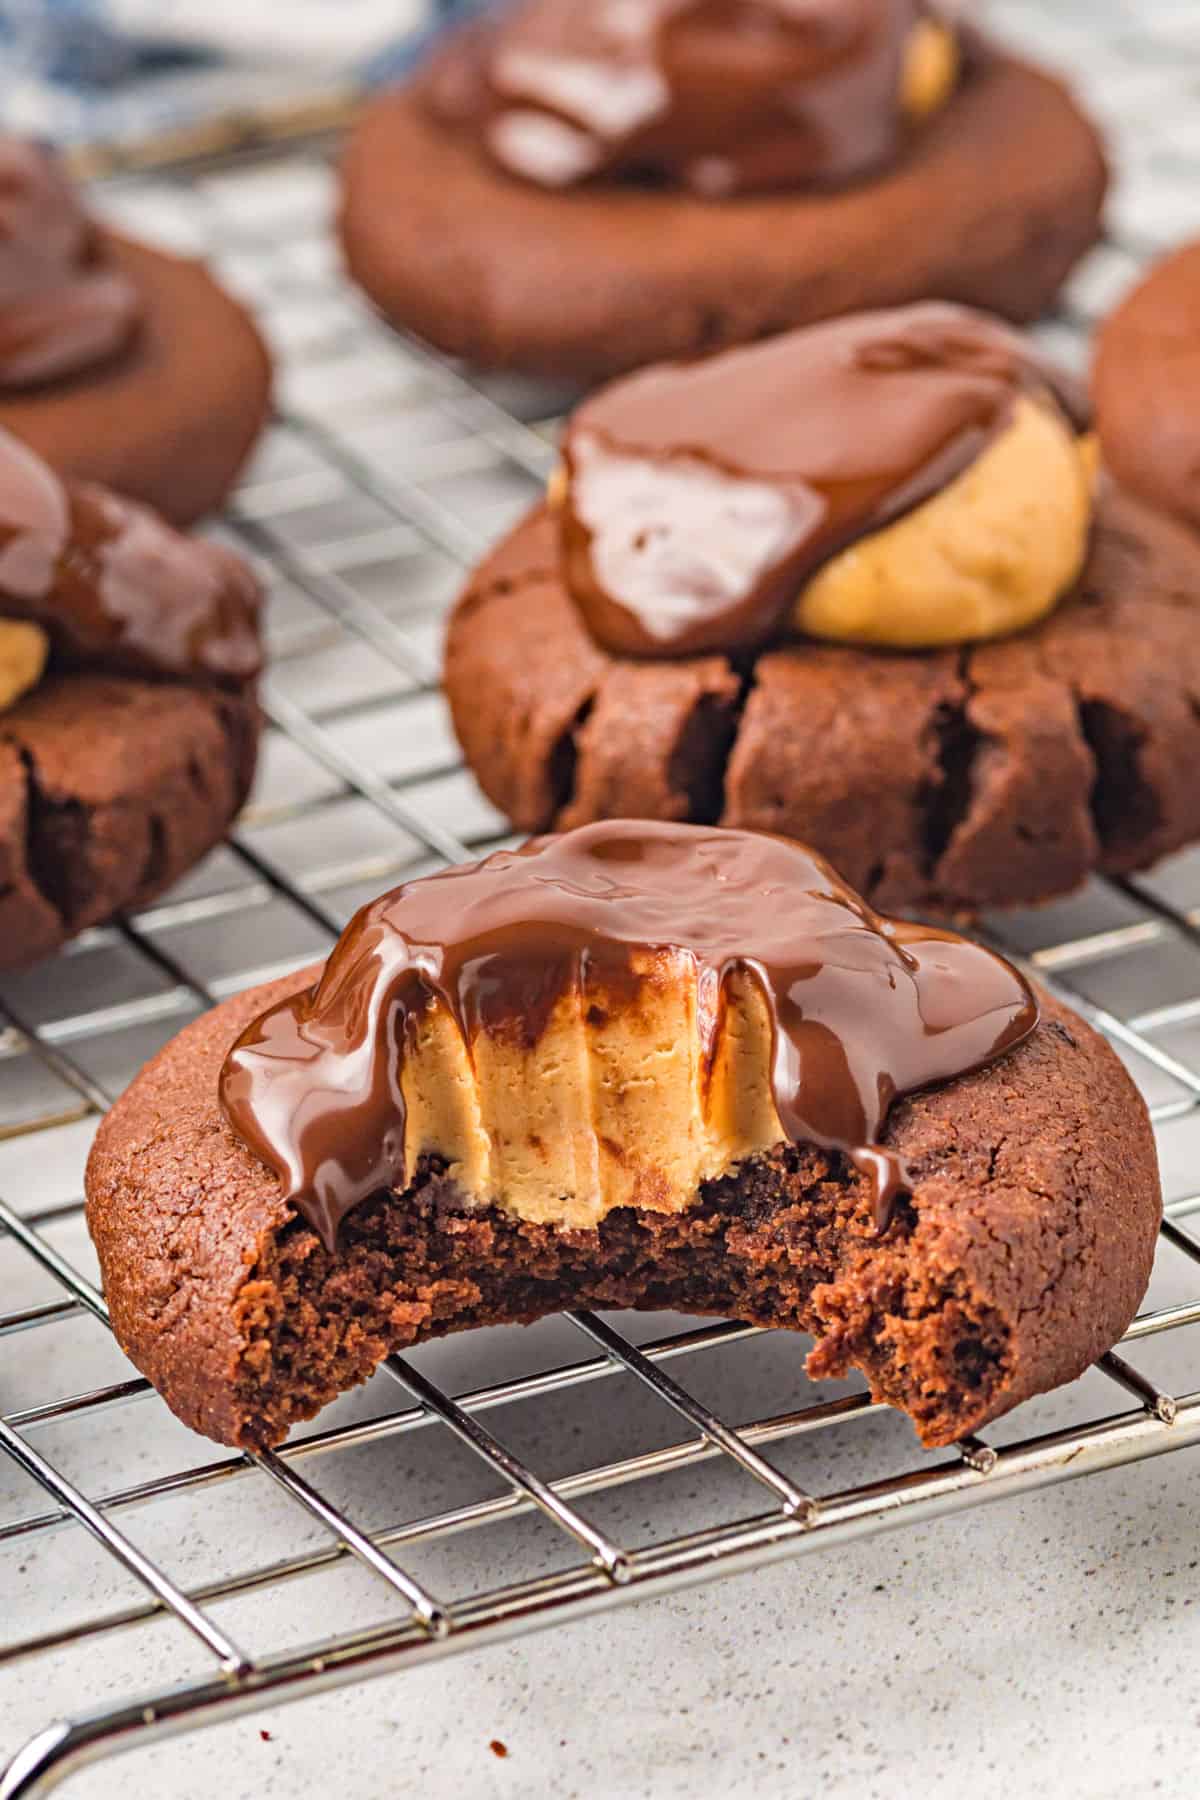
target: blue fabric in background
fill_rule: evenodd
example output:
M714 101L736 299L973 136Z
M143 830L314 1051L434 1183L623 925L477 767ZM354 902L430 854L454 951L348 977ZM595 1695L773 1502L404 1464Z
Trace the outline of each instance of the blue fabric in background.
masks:
M253 106L258 95L265 104L284 104L338 85L369 87L402 72L449 14L469 8L473 0L129 0L0 0L0 127L44 136L68 144L128 141Z
M498 0L432 0L431 9L433 16L428 26L417 37L389 45L364 65L364 80L369 85L380 85L402 74L412 63L431 39L435 37L451 15L459 16L483 11Z
M36 77L77 86L94 85L105 86L130 74L140 59L139 43L113 30L104 17L105 7L97 0L0 0L0 51L6 75L14 79Z

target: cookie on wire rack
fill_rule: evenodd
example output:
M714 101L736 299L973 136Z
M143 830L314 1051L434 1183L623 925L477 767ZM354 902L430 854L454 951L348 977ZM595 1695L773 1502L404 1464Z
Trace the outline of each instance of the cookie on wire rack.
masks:
M1108 176L1100 137L1064 85L913 0L827 0L799 9L772 4L714 9L646 0L608 8L588 0L523 0L453 32L414 75L368 104L344 152L340 228L349 270L387 318L475 365L590 381L666 357L692 355L858 309L946 296L1027 322L1047 310L1073 266L1096 239Z
M221 544L183 536L147 508L91 483L64 480L16 438L0 430L0 888L0 969L26 966L118 911L143 905L167 888L220 840L247 795L255 766L260 722L255 690L260 661L258 584L249 568Z
M152 1060L101 1123L86 1173L87 1213L118 1341L182 1420L223 1443L268 1446L405 1346L469 1326L531 1321L569 1305L681 1310L813 1333L812 1375L863 1371L875 1396L907 1412L927 1445L950 1443L1030 1396L1081 1374L1128 1326L1149 1278L1161 1206L1147 1107L1109 1045L1000 959L952 933L882 919L817 856L775 837L689 826L618 822L587 827L403 886L357 914L327 963L240 995L188 1026Z

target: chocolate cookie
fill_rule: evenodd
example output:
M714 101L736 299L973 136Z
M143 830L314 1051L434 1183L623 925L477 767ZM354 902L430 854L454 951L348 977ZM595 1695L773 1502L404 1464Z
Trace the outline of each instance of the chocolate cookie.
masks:
M1200 837L1200 794L1192 775L1200 748L1200 552L1189 533L1108 481L1101 486L1087 565L1073 593L1042 623L1014 637L960 649L906 653L797 641L742 659L716 654L652 663L612 655L591 638L561 579L558 536L544 507L532 513L474 574L449 623L444 680L460 742L485 792L521 830L541 830L619 814L714 822L793 835L819 848L871 902L885 908L968 912L1034 902L1071 890L1094 871L1131 872Z
M187 524L220 506L267 419L271 380L269 357L248 313L222 290L201 263L168 255L110 233L99 234L105 257L130 277L140 302L140 322L126 346L102 361L63 378L20 389L0 389L0 425L14 432L63 474L102 483L150 505L177 524Z
M752 193L718 201L654 187L603 183L559 193L511 178L431 115L419 82L398 89L369 104L344 154L341 232L350 271L389 319L478 364L591 380L667 356L686 355L857 309L935 296L981 305L1020 321L1047 308L1074 263L1095 239L1107 177L1097 136L1061 83L991 49L980 49L958 92L919 132L899 163L840 190Z
M427 1159L404 1194L381 1193L346 1218L335 1250L282 1198L278 1180L233 1134L218 1104L218 1075L231 1046L255 1015L313 982L312 969L235 998L188 1027L149 1064L100 1127L87 1172L88 1214L118 1340L182 1419L218 1441L253 1446L274 1443L340 1392L365 1379L388 1352L470 1325L533 1320L568 1305L682 1310L810 1331L817 1339L808 1367L819 1378L861 1368L877 1397L908 1410L926 1444L948 1443L1034 1394L1079 1375L1127 1327L1147 1283L1161 1207L1153 1141L1145 1108L1117 1057L1089 1028L1044 996L1042 1024L997 1064L894 1106L882 1142L905 1159L912 1187L883 1238L875 1230L871 1181L844 1158L807 1147L777 1146L702 1187L690 1210L672 1213L622 1206L586 1231L521 1221L496 1205L468 1210L443 1168Z
M0 717L0 969L34 963L86 927L105 921L118 911L140 908L166 889L220 840L247 795L255 764L259 720L252 694L187 688L119 677L81 674L51 678Z
M254 685L260 662L258 589L251 571L222 545L183 537L147 509L96 486L62 479L18 440L0 430L0 909L0 969L26 965L119 909L141 905L172 883L221 837L246 796L254 766L259 724Z
M1124 483L1147 500L1200 528L1200 243L1193 243L1160 262L1105 323L1098 337L1093 373L1093 391L1098 429L1107 461Z

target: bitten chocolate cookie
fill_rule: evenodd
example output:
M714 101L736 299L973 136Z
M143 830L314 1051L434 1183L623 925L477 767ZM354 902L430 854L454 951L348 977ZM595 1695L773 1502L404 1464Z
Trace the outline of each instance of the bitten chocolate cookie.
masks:
M20 140L0 138L0 426L9 429L66 476L96 481L147 503L177 524L188 524L221 504L266 421L271 379L268 355L251 318L196 261L179 259L93 226L49 154Z
M1200 750L1200 550L1189 533L1103 476L1094 488L1079 439L1013 333L956 308L917 308L842 321L687 367L653 370L603 391L574 415L555 492L477 569L450 620L443 677L459 738L483 789L521 830L545 830L617 814L711 822L788 834L819 847L874 904L953 912L1035 902L1073 889L1093 871L1131 872L1200 837L1200 793L1192 776Z
M1029 321L1048 307L1072 266L1096 238L1107 173L1097 134L1060 82L973 39L962 43L911 0L864 0L852 6L733 8L719 28L697 7L625 6L621 42L610 40L600 7L573 0L529 0L450 40L426 71L368 106L344 154L341 231L349 269L388 318L475 364L592 380L664 357L705 351L853 310L938 295Z
M147 510L90 484L64 483L17 440L0 431L0 961L0 969L31 964L83 929L150 900L170 885L220 839L246 796L254 769L259 723L253 687L259 663L258 593L250 570L218 545L184 539Z
M881 920L802 847L750 834L615 822L544 841L394 891L353 920L327 965L239 996L190 1026L152 1061L100 1126L86 1176L88 1215L118 1341L183 1420L222 1442L269 1445L399 1348L467 1326L533 1320L567 1305L675 1309L812 1332L811 1374L863 1370L876 1397L907 1410L926 1444L947 1444L1030 1396L1079 1375L1127 1327L1148 1281L1161 1205L1148 1113L1117 1057L1093 1032L988 952L948 933Z
M1092 379L1097 427L1107 461L1123 482L1149 502L1200 528L1200 243L1193 243L1161 261L1111 316L1099 333Z

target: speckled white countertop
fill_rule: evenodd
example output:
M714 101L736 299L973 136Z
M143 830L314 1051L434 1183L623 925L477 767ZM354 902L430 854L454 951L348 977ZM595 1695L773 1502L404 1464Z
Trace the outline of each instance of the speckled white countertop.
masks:
M841 1796L848 1800L923 1794L1013 1796L1193 1795L1200 1712L1200 1572L1194 1454L1187 1452L829 1554L809 1558L211 1730L83 1772L67 1785L69 1794L188 1800L314 1800L324 1795L453 1797L543 1795L692 1800L692 1796ZM12 1743L74 1699L69 1673L49 1659L0 1705L0 1742ZM114 1696L154 1684L153 1660L118 1655L111 1669ZM229 1548L240 1564L262 1547L250 1539Z
M554 1795L636 1800L822 1795L854 1800L971 1793L981 1799L1195 1795L1200 1719L1200 1577L1195 1454L1188 1454L856 1549L844 1558L785 1565L720 1585L269 1716L258 1724L232 1727L78 1778L79 1796L175 1794L182 1800L244 1800L341 1794L376 1800L402 1793L431 1797ZM488 1750L493 1736L509 1747L503 1762Z

